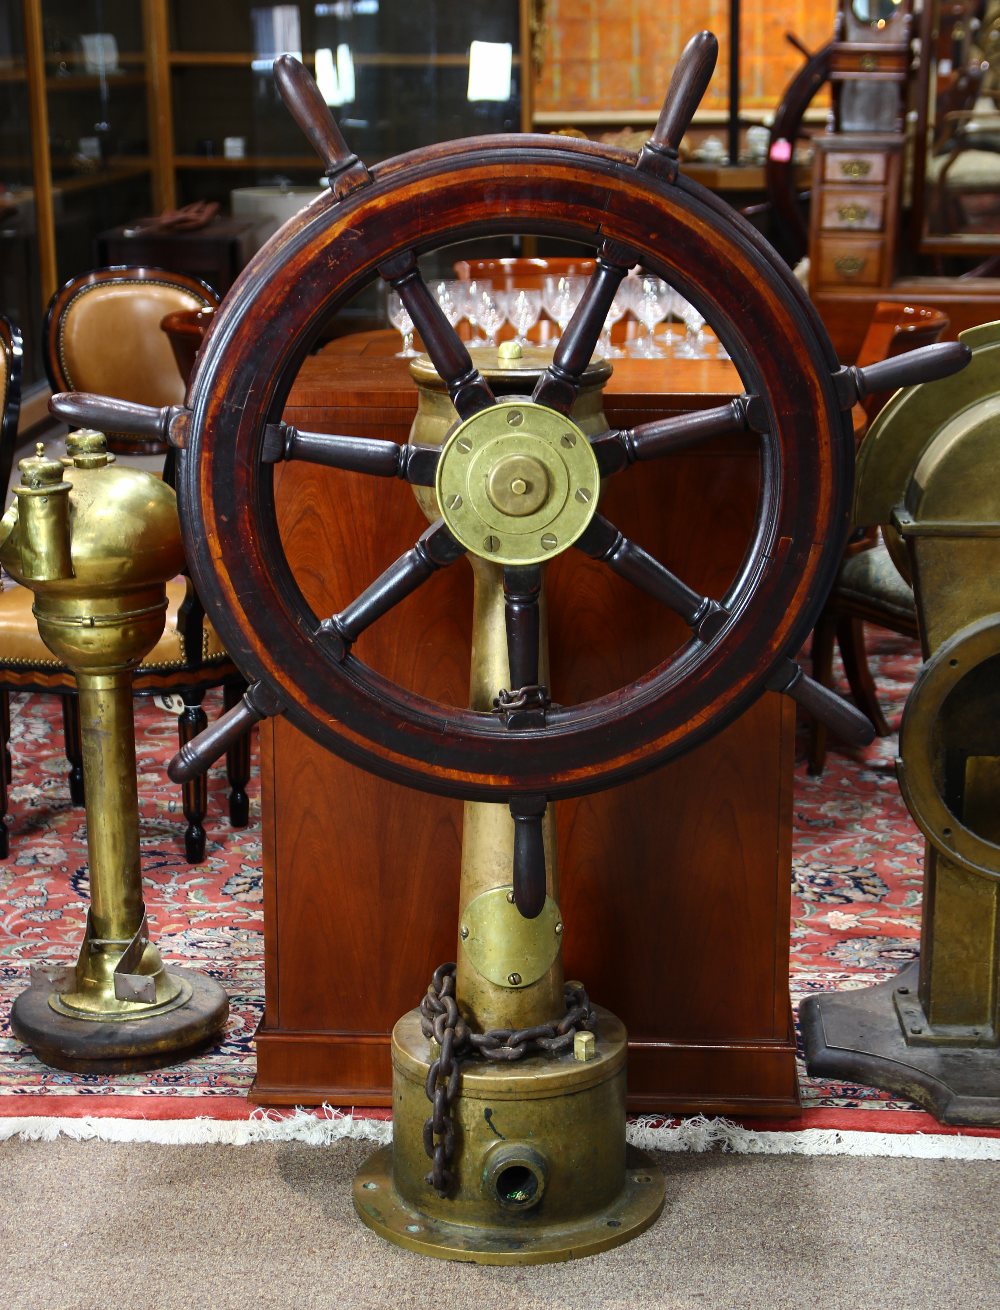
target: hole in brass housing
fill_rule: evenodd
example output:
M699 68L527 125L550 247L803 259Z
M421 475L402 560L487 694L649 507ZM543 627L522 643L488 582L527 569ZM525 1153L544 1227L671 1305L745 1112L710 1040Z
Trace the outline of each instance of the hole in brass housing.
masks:
M496 1179L496 1190L501 1203L507 1206L525 1206L532 1203L537 1197L539 1186L539 1178L528 1166L521 1164L513 1164L501 1170Z

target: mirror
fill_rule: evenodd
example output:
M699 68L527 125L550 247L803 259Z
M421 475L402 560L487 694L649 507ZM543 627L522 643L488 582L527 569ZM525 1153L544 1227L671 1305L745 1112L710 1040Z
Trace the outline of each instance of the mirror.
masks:
M884 27L887 22L896 12L899 5L899 0L852 0L852 11L855 17L859 22L868 24L874 27Z
M928 5L922 25L922 45L930 54L921 70L918 88L918 125L915 146L915 195L919 197L923 212L919 228L921 249L946 254L976 253L1000 247L1000 0L968 0L958 3Z

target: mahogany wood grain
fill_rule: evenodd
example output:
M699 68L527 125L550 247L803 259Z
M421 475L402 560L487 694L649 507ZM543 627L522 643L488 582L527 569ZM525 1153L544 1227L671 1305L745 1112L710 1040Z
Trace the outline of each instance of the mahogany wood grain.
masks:
M615 789L557 805L567 977L581 977L594 999L617 1012L630 1029L630 1103L635 1110L794 1113L797 1093L788 993L792 705L768 694L720 734L664 769ZM343 762L278 718L262 726L266 999L252 1099L262 1104L389 1104L389 1033L397 1017L417 1002L437 964L454 956L463 805L376 778ZM708 442L625 472L609 482L601 507L620 528L705 595L722 595L738 568L753 524L758 465L752 434ZM281 538L307 600L320 613L333 613L357 594L427 526L408 485L291 462L275 468ZM642 673L688 635L682 620L581 552L568 552L550 565L547 586L551 676L554 695L568 703L599 695ZM460 560L360 636L357 654L405 686L457 706L468 704L472 571ZM385 333L343 342L304 363L283 417L298 428L405 440L417 400L403 361L379 354L394 338ZM715 361L626 361L616 366L604 403L610 424L626 428L669 412L720 405L741 389L735 369Z

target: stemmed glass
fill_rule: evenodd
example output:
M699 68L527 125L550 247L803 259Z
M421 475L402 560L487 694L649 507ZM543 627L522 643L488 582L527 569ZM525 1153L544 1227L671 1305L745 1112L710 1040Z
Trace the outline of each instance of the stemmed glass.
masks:
M515 329L515 342L522 347L528 344L527 332L539 321L542 307L542 293L540 289L518 288L497 294L507 319Z
M587 282L586 277L571 275L547 275L544 280L542 296L544 308L551 318L558 324L561 336L570 320L583 293Z
M605 359L626 358L625 351L619 349L613 345L611 336L612 328L628 311L630 307L630 290L627 281L623 281L615 295L606 317L599 339L596 353Z
M666 282L652 275L640 275L631 285L631 308L633 313L646 330L629 348L629 353L640 358L665 358L666 354L655 343L654 328L668 313L673 292Z
M412 358L418 353L413 347L414 324L398 293L390 291L387 301L387 310L390 323L402 335L402 349L396 353L396 357L403 358Z
M454 328L465 316L465 302L464 283L456 280L444 280L436 283L434 290L435 298L450 325Z
M675 347L675 357L700 360L709 358L704 330L705 319L690 303L685 300L680 303L680 315L686 326L685 338Z
M470 295L467 315L470 321L484 333L486 346L494 347L497 343L497 335L505 320L505 314L499 302L498 295L490 284L479 282L470 282Z

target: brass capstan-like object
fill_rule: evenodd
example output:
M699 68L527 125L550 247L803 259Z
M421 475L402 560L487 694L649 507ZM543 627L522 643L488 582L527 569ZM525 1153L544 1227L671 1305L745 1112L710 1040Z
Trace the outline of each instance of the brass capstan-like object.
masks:
M19 464L21 484L15 488L15 501L0 520L0 560L13 578L36 594L33 609L44 645L76 676L80 704L91 898L83 944L75 967L34 970L32 985L13 1003L12 1029L47 1064L75 1069L136 1069L170 1063L217 1032L228 1014L228 999L219 984L195 971L168 972L150 935L142 893L131 672L154 647L163 630L167 605L165 583L184 566L174 491L153 474L113 464L103 433L81 430L68 437L66 460L47 457L42 446Z

